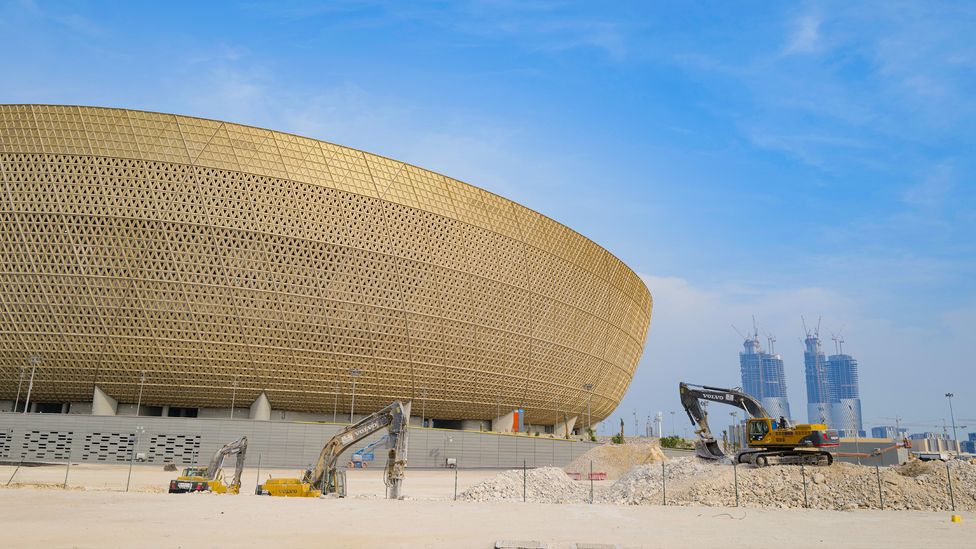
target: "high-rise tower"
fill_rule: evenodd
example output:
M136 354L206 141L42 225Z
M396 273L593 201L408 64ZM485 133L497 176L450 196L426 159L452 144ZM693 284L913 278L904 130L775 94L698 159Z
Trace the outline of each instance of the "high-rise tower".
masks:
M740 352L740 367L743 390L748 394L760 400L773 419L782 416L787 418L791 417L787 394L784 366L783 359L770 348L769 353L762 351L757 333L755 333L745 339L743 344L744 350Z
M804 359L807 396L808 423L821 423L830 425L832 420L830 407L831 397L828 376L828 364L822 348L819 336L819 329L812 331L807 331L804 341Z
M861 414L861 404L859 396L858 362L850 355L844 354L842 348L843 340L835 336L835 342L837 346L836 353L828 358L827 374L830 391L831 403L831 427L838 430L841 436L855 436L855 432L864 437Z

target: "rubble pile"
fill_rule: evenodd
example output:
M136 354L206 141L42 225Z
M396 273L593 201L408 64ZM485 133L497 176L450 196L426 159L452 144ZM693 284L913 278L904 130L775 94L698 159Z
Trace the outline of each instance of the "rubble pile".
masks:
M736 468L740 505L748 507L809 508L834 510L881 509L878 484L880 480L884 509L946 511L950 506L946 464L942 462L911 462L903 466L877 469L870 465L835 463L829 467L772 466L760 468L742 465ZM660 462L635 466L611 485L595 485L594 498L596 503L624 505L661 505L664 501L664 489L668 505L734 506L736 502L733 466L694 457L665 460L663 470ZM526 484L528 501L551 503L584 503L589 501L589 482L572 480L559 468L529 470ZM522 471L507 471L460 494L459 499L473 501L522 500ZM976 511L976 463L956 460L949 462L956 510Z
M525 488L526 501L546 503L580 503L589 500L589 485L574 481L561 469L553 467L545 467L534 469L529 469L523 478L523 470L511 470L503 472L466 490L458 495L458 500L473 501L523 500L523 480Z
M776 466L761 468L742 466L737 467L740 505L754 507L800 508L807 504L810 508L837 510L880 509L882 504L878 484L880 478L884 509L925 510L947 510L950 506L945 462L935 462L924 464L911 463L905 466L879 469L865 465L837 463L829 467ZM716 464L692 457L668 461L665 470L675 468L666 474L667 505L735 506L734 474L731 466ZM658 504L662 503L660 466L644 466L635 468L602 494L598 501L617 504ZM962 461L952 461L949 465L953 479L953 488L956 510L976 510L976 465ZM804 498L804 481L806 492L806 504Z

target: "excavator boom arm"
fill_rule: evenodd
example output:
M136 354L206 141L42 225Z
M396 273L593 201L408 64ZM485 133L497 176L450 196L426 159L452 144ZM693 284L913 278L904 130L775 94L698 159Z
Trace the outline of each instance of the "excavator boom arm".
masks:
M408 413L398 400L356 423L343 429L326 442L310 475L308 481L313 486L322 486L325 479L334 473L339 456L351 446L381 429L390 427L389 442L391 449L391 455L388 461L386 480L387 484L401 480L406 452L406 430Z
M239 485L245 458L247 446L247 437L243 436L235 441L224 445L215 453L208 466L207 473L209 480L215 480L222 466L225 456L237 454L237 461L234 480L232 484L236 483Z
M769 417L768 413L757 399L737 389L731 389L689 384L682 382L678 385L682 405L692 423L698 426L697 433L704 439L714 439L707 422L707 414L701 404L702 400L720 403L740 408L745 411L753 418L760 418Z

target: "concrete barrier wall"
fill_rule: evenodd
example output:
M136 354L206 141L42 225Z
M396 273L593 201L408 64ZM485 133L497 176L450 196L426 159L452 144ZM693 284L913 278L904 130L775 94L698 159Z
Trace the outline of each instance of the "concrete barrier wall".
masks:
M206 464L219 447L244 435L249 438L247 467L256 467L259 459L262 467L289 468L309 466L315 462L324 443L346 424L189 418L0 413L0 460L10 462L25 461L114 463L127 462L135 451L137 457L151 463ZM460 468L505 468L522 467L564 466L597 444L532 436L410 427L408 438L408 467L445 467L448 458L455 458ZM385 430L368 437L343 454L340 463L348 461L352 452L383 436ZM373 450L376 458L371 467L383 467L386 461L386 448L381 445Z

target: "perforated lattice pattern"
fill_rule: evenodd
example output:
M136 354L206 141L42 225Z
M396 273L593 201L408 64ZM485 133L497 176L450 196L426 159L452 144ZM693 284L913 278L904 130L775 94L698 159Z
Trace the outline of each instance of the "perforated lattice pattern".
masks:
M175 463L180 464L192 464L198 456L201 442L199 435L153 435L150 439L149 450L147 457L148 461L153 462Z
M469 185L403 163L319 141L227 123L144 112L92 108L0 105L0 300L0 398L13 398L30 354L43 355L35 382L33 399L89 401L95 384L122 402L137 402L140 371L147 370L142 404L201 407L249 403L264 389L274 408L321 412L349 409L353 367L363 370L356 382L356 410L374 409L396 398L424 400L428 417L487 418L518 405L527 408L529 423L552 423L585 410L585 384L593 383L592 414L595 420L609 414L625 392L641 354L651 311L651 298L640 279L617 259L587 239L533 211Z
M39 431L33 430L24 440L22 449L26 460L35 459L68 459L70 455L73 431Z
M12 434L8 432L0 432L0 458L10 458L10 448L11 444Z
M85 436L84 454L82 459L86 461L121 462L129 461L132 457L132 452L135 439L135 433L90 433Z

